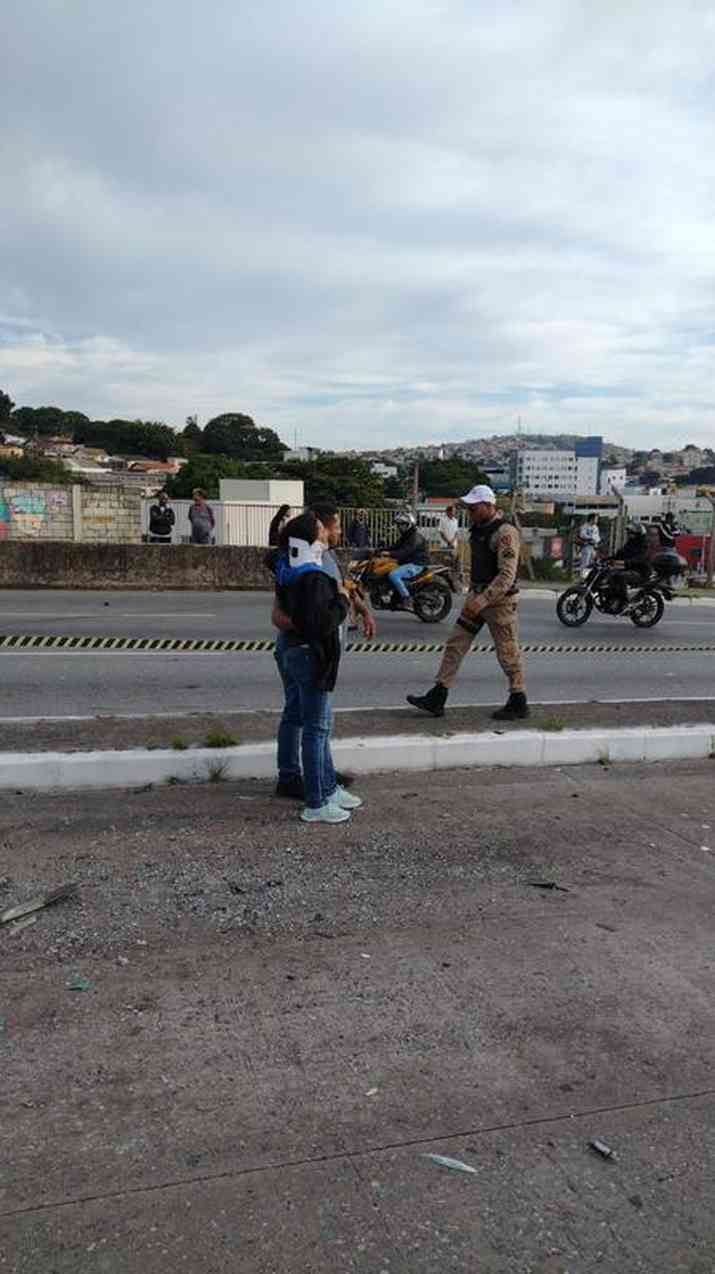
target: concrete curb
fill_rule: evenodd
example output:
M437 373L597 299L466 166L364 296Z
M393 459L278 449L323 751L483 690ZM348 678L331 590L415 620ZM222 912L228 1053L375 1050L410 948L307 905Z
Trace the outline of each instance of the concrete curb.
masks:
M658 761L707 757L715 753L715 728L711 723L691 726L611 728L561 732L530 731L463 733L440 738L418 735L334 740L332 752L340 768L359 775L387 771L427 771L444 768L510 766L560 766L607 761L618 762ZM206 782L215 779L266 779L275 776L275 744L271 742L223 749L192 748L184 752L142 749L119 751L61 753L0 753L0 789L41 790L97 788L127 788L171 782Z

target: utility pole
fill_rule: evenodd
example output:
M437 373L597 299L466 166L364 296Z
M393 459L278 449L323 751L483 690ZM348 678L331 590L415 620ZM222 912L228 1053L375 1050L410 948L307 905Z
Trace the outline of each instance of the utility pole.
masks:
M412 492L413 507L415 511L419 503L419 462L417 459L415 462L413 474L413 494Z

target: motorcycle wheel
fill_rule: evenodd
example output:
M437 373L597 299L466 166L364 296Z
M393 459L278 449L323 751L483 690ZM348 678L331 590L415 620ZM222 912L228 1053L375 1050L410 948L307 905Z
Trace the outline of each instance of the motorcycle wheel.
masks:
M389 604L384 598L382 591L378 589L370 590L370 601L372 608L376 610L388 608Z
M650 628L656 625L663 616L665 605L662 596L654 590L646 590L629 616L633 623L640 628Z
M451 591L447 585L438 580L434 580L433 582L416 591L413 597L414 612L423 623L438 623L445 619L451 610L452 602Z
M556 608L557 616L561 623L568 627L577 627L583 625L589 618L593 608L592 596L579 587L569 588L559 596Z

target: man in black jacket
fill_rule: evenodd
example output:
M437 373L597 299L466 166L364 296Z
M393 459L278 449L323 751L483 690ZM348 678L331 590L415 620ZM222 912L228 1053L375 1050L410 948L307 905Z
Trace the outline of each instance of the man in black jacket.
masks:
M161 543L170 544L172 540L172 533L175 522L175 512L170 508L168 494L164 489L158 493L157 501L150 507L149 522L149 542L154 543Z
M412 605L409 592L405 581L418 576L429 562L429 555L426 540L418 530L414 514L408 510L397 512L394 521L400 533L397 540L387 551L387 555L395 560L398 564L390 573L388 577L401 599L397 609L412 610Z
M277 610L289 620L289 627L281 629L276 657L285 692L285 705L278 732L279 794L291 795L302 779L298 767L297 742L300 732L305 802L301 817L306 822L341 823L363 802L338 782L329 746L332 723L331 691L335 688L341 653L340 629L349 610L349 597L343 585L323 566L323 557L331 538L327 526L310 510L287 524L281 535L278 558L274 561Z

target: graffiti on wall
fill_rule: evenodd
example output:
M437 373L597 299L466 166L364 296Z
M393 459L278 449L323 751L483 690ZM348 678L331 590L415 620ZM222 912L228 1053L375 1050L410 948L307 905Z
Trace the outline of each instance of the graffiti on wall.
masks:
M45 532L50 514L63 512L68 508L69 494L64 491L39 492L35 491L17 491L10 493L0 487L0 540L9 539L12 533L12 539L33 538L40 536Z

